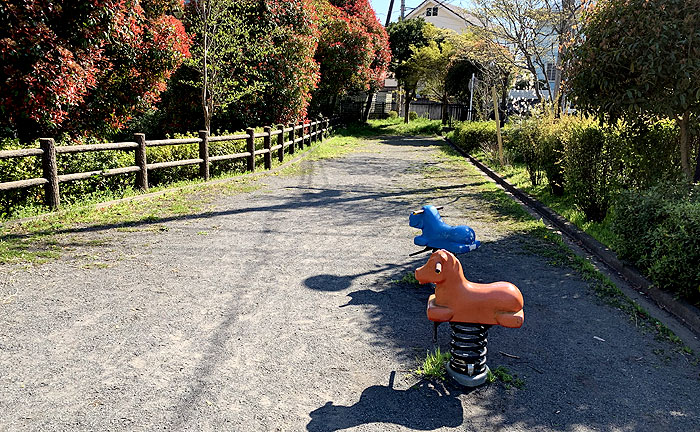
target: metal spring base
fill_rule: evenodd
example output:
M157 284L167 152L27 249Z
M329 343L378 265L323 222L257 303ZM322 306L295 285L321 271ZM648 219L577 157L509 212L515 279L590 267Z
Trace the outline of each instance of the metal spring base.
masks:
M475 387L483 384L486 380L489 369L486 364L487 342L487 336L489 325L466 323L451 323L452 333L452 339L450 343L450 360L447 366L447 370L450 376L460 384L469 387Z

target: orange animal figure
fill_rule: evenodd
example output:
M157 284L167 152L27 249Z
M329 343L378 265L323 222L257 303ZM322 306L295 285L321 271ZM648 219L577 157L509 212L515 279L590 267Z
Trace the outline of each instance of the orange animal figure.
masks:
M479 284L468 281L463 274L461 263L453 254L445 250L440 250L433 253L426 264L415 271L416 279L421 283L436 283L436 289L435 294L430 296L428 302L427 313L429 320L437 322L457 322L496 325L513 328L520 328L524 322L523 301L522 294L516 286L508 282L498 282L487 284Z

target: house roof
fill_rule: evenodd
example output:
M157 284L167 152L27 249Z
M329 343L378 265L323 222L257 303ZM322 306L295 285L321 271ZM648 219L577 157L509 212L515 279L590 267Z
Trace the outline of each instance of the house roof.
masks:
M453 16L464 21L467 25L480 25L478 19L462 8L445 2L441 0L425 0L412 10L406 17L408 19L422 16L426 5L432 3L440 6L449 12Z

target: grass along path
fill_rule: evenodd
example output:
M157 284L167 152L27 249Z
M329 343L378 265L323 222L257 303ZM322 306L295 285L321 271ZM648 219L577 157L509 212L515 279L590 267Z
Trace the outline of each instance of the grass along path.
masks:
M127 230L159 230L159 222L196 213L206 212L214 201L222 196L233 195L252 191L262 186L258 178L270 175L295 175L306 169L302 164L290 162L292 155L287 155L287 161L282 168L278 160L273 157L273 171L265 171L254 177L244 174L215 178L208 182L197 180L185 181L153 188L145 195L135 190L128 190L119 196L106 191L78 202L63 206L58 212L48 212L42 207L27 208L18 218L0 221L0 265L12 263L39 263L59 257L66 248L96 245L94 240L83 242L81 233L106 227ZM315 160L340 156L361 147L362 141L341 128L335 135L315 145L304 155L304 159Z

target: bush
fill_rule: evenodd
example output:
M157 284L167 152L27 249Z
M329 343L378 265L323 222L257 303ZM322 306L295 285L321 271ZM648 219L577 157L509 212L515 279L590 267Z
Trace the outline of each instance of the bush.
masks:
M616 236L614 247L619 256L632 262L648 275L653 282L661 288L673 291L695 304L700 303L700 217L700 185L690 186L684 183L664 183L644 191L628 191L621 193L616 202L611 216L611 228Z
M417 119L418 118L418 114L414 111L409 111L409 120L412 121Z
M637 189L647 189L659 183L678 180L682 174L680 166L679 130L675 123L669 120L652 122L621 123L617 125L623 144L620 149L623 168L621 175L621 181L624 188Z
M590 122L582 122L573 126L564 146L564 174L568 191L577 207L585 213L586 219L601 223L606 216L614 195L618 189L618 180L617 176L621 169L618 157L619 136L609 128L603 128Z
M524 164L532 185L536 186L540 184L544 170L543 165L544 158L542 152L545 141L541 128L543 122L534 116L514 122L508 129L508 133L504 135L504 145L511 151L515 158L515 161L522 161Z
M478 121L476 122L462 122L457 124L454 131L453 138L454 143L468 153L480 148L491 153L497 144L496 122L492 121Z
M388 115L388 116L390 119L394 119L398 117L398 112L393 110L391 110Z

